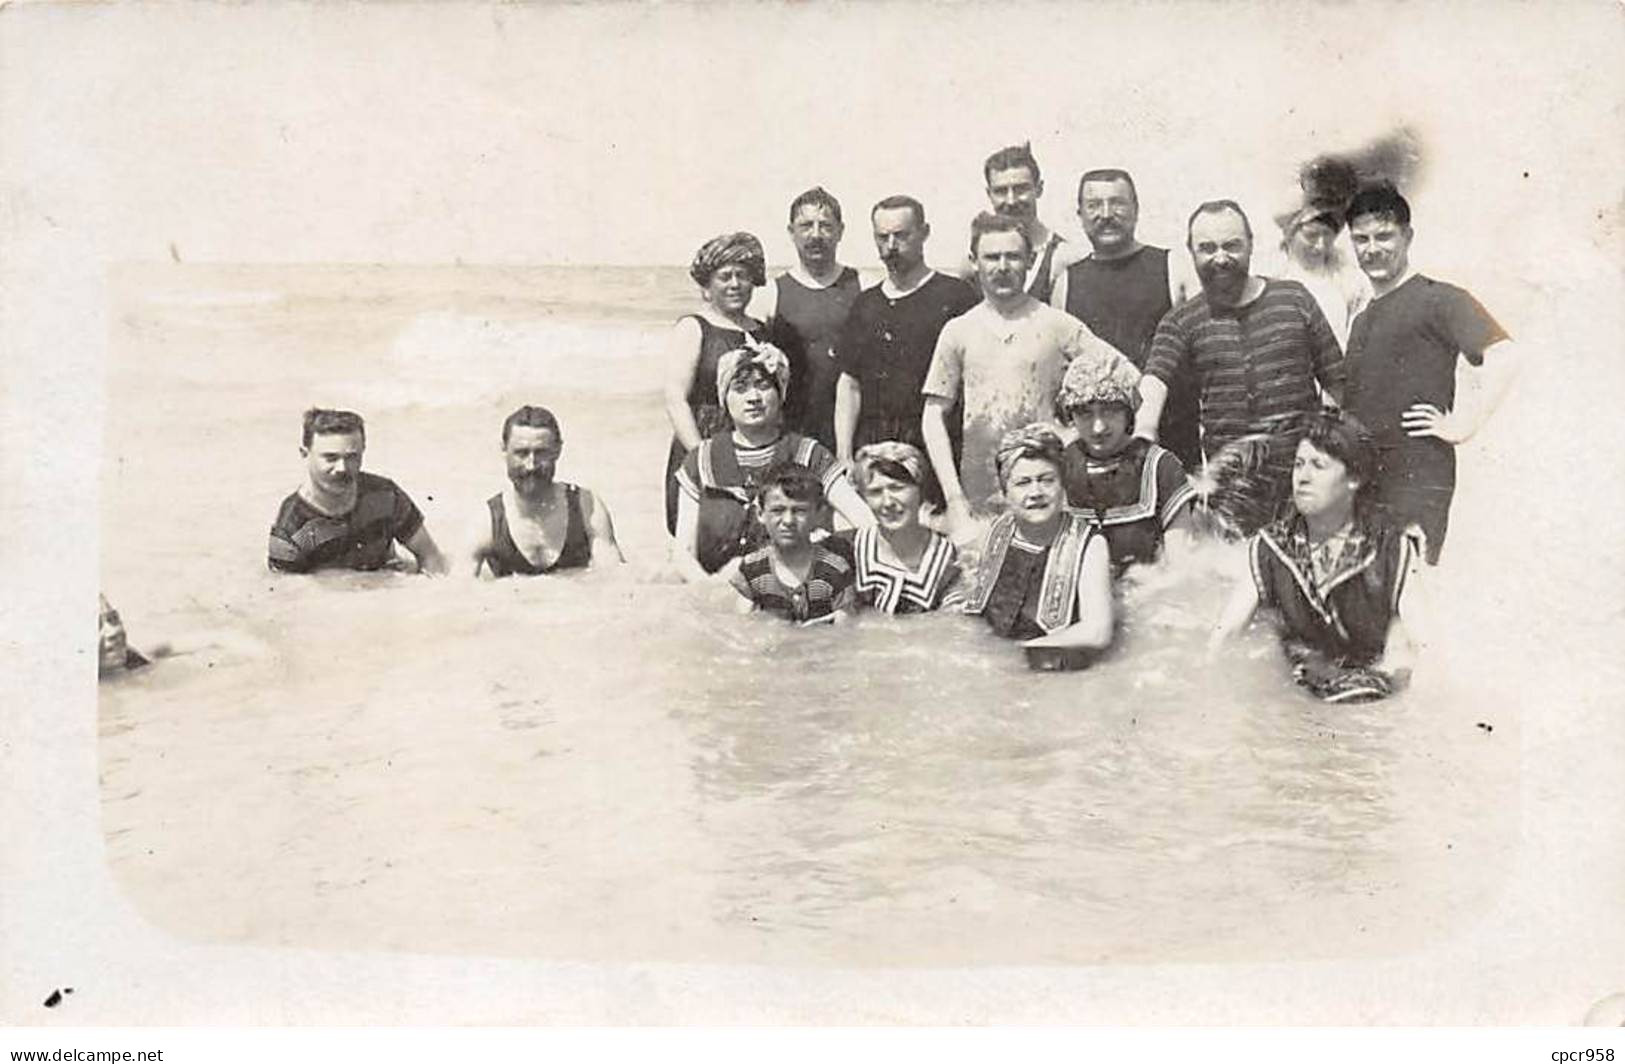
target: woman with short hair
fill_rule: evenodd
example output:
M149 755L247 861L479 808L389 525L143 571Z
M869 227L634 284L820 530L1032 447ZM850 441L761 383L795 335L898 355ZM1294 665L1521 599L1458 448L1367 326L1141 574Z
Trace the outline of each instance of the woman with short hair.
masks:
M920 519L924 488L929 481L926 459L917 447L896 440L867 444L854 455L852 477L856 489L875 517L875 524L855 531L852 536L856 591L861 604L891 614L921 613L963 605L961 571L957 549L947 537L923 525Z
M1308 429L1297 448L1292 475L1292 513L1255 533L1248 544L1251 579L1238 584L1213 635L1214 645L1244 628L1260 605L1278 613L1281 642L1297 682L1328 703L1367 701L1389 696L1408 679L1414 650L1401 618L1404 595L1424 554L1419 530L1393 528L1367 501L1376 462L1369 435L1355 418L1330 409L1308 416Z

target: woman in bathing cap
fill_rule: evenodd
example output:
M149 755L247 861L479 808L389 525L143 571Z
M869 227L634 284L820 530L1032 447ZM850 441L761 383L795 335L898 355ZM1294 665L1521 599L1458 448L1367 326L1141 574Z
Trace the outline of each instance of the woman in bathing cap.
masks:
M1113 637L1108 549L1105 540L1083 516L1066 508L1061 478L1063 442L1049 425L1035 424L1003 434L996 452L996 474L1007 505L983 539L967 595L966 612L981 615L997 635L1026 641L1031 665L1048 668L1084 665Z
M856 591L861 604L893 614L919 613L962 606L961 572L957 550L947 537L920 524L922 489L931 480L925 459L919 449L904 442L888 441L865 445L854 455L853 480L861 497L874 515L875 525L858 529L852 536Z
M821 443L784 429L782 406L790 375L787 357L777 347L747 338L745 346L728 351L718 359L714 378L715 400L725 417L722 427L689 451L674 476L679 494L675 536L682 555L694 559L705 574L716 573L767 542L751 505L764 473L782 463L802 466L820 478L832 506L858 528L873 522L872 515L843 474L844 469Z
M697 250L688 272L699 288L702 304L698 312L681 318L674 324L666 350L665 408L673 433L666 469L665 492L667 529L676 533L677 485L673 477L686 455L704 439L723 428L726 418L714 388L718 361L723 354L745 345L747 338L765 340L765 326L746 312L755 290L766 283L764 254L760 241L750 233L736 232L713 237Z
M1328 702L1365 701L1386 697L1408 678L1413 650L1402 620L1405 596L1424 553L1419 530L1400 531L1385 523L1366 500L1376 460L1368 433L1353 417L1329 410L1308 416L1308 431L1298 445L1292 475L1293 513L1255 533L1248 544L1252 579L1238 585L1213 635L1215 644L1245 627L1258 606L1270 607L1278 614L1281 640L1295 680L1318 697Z
M1132 563L1154 561L1161 553L1166 532L1174 528L1188 535L1192 527L1190 508L1195 496L1179 457L1157 444L1131 435L1140 398L1138 387L1140 372L1128 359L1114 352L1083 352L1068 365L1057 399L1058 412L1077 430L1078 438L1063 451L1062 477L1068 503L1101 529L1109 545L1114 575L1120 575Z

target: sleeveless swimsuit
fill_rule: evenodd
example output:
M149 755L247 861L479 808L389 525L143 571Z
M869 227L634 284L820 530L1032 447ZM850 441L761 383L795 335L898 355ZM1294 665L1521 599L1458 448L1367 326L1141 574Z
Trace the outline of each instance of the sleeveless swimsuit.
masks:
M584 568L590 563L591 547L581 506L579 488L572 484L562 484L566 494L567 522L564 544L551 566L539 567L530 562L513 541L508 525L501 493L491 497L487 503L491 519L491 550L484 560L494 576L501 577L512 575L539 575L559 570Z

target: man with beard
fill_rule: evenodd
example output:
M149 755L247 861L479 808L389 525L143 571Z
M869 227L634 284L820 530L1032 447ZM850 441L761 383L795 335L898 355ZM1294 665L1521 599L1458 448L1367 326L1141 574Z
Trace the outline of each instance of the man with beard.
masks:
M326 568L373 570L396 567L394 543L399 542L415 556L419 572L445 574L447 563L424 525L421 513L404 491L389 479L360 471L366 436L362 417L350 411L313 408L304 412L300 453L307 463L307 481L283 501L269 535L268 564L272 570L303 573Z
M1417 273L1407 258L1413 234L1409 204L1392 186L1380 185L1358 192L1349 209L1350 230L1359 265L1372 283L1375 297L1354 322L1348 343L1348 409L1371 430L1377 447L1374 499L1398 526L1419 523L1426 538L1427 561L1436 565L1447 529L1456 476L1456 447L1479 429L1505 395L1519 360L1506 333L1469 292ZM1473 367L1458 402L1456 376L1458 357Z
M1083 321L1094 333L1128 357L1140 369L1144 369L1154 331L1164 314L1195 291L1196 281L1171 257L1168 249L1142 244L1135 238L1138 212L1137 191L1130 173L1120 169L1095 169L1082 174L1078 190L1078 215L1092 251L1060 273L1049 302ZM1195 392L1188 379L1181 379L1172 387L1159 424L1159 443L1178 457L1188 470L1200 467L1199 415Z
M822 187L815 187L798 195L790 206L788 232L797 252L798 264L774 278L772 308L768 316L770 335L791 361L791 387L785 410L786 425L834 449L834 412L838 371L831 348L861 287L858 271L837 261L836 250L844 232L840 203Z
M1039 166L1028 143L1002 148L984 162L986 193L994 213L1018 220L1025 227L1032 249L1036 267L1030 262L1031 275L1028 292L1042 302L1049 302L1058 276L1077 255L1071 244L1037 217L1037 202L1044 188ZM974 281L980 275L973 255L968 265L968 276Z
M930 233L923 206L912 197L897 195L878 201L871 213L874 241L887 273L881 283L861 293L853 305L834 349L840 372L835 409L835 453L843 463L868 444L893 440L922 447L921 424L924 402L921 391L942 326L977 304L980 298L970 284L931 269L924 260L924 245ZM946 426L956 454L959 442L959 420L955 418Z
M1079 320L1032 297L1023 286L1034 255L1025 226L1010 216L982 214L973 222L971 250L976 259L983 301L942 328L923 389L925 401L921 430L946 503L950 528L960 540L974 533L972 518L993 513L1003 497L995 462L1000 438L1011 429L1055 418L1055 402L1068 361L1088 351L1107 358L1117 354ZM949 412L963 405L963 446L959 462L955 462L947 426Z
M624 563L607 508L587 489L553 479L562 448L562 436L555 416L546 408L527 405L514 410L502 423L502 445L510 486L488 499L471 554L475 576L485 569L494 577L541 574L589 567L594 557Z
M1232 200L1216 200L1198 205L1188 222L1188 247L1203 291L1167 313L1156 329L1140 386L1144 400L1136 424L1136 434L1155 440L1171 382L1189 374L1198 393L1202 451L1209 462L1227 445L1255 436L1263 450L1251 496L1235 512L1238 533L1247 534L1272 518L1287 496L1292 461L1301 431L1295 423L1300 415L1316 410L1324 397L1335 403L1339 398L1345 370L1337 340L1312 295L1298 282L1263 278L1250 273L1253 234L1244 211Z

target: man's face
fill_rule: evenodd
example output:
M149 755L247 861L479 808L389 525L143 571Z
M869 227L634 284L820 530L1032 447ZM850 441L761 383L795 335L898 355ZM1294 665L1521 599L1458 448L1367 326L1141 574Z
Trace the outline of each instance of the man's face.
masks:
M1007 300L1020 295L1024 290L1027 271L1031 263L1031 254L1026 241L1020 234L1012 232L989 232L979 238L975 259L976 270L983 292L994 298Z
M1385 214L1364 214L1350 221L1350 235L1359 265L1375 284L1391 283L1402 277L1408 267L1408 251L1413 234L1411 226L1400 224Z
M1108 253L1120 249L1134 240L1138 209L1134 191L1127 181L1118 179L1109 181L1087 181L1082 185L1079 203L1079 218L1086 235L1095 251Z
M995 213L1025 220L1036 219L1036 206L1043 189L1042 182L1036 179L1028 167L1017 167L1012 169L992 171L987 182L987 195Z
M930 232L929 226L922 224L911 207L875 210L872 221L875 244L880 258L892 277L901 277L918 268L924 262L924 244Z
M835 219L833 211L827 206L816 204L803 204L797 210L788 230L802 265L812 271L820 271L831 266L835 260L836 248L844 232L842 224Z
M528 498L539 498L553 482L556 465L562 450L562 442L552 429L516 425L511 427L504 451L507 473L518 494Z
M1249 275L1252 243L1241 216L1231 209L1214 212L1204 212L1193 220L1188 238L1194 266L1205 293L1211 301L1223 305L1234 305L1239 300Z
M301 455L306 459L309 478L313 486L326 492L341 494L348 492L354 485L362 463L364 440L361 435L350 433L314 434L309 447L301 448Z
M818 516L818 507L809 501L790 499L778 489L768 489L756 503L759 519L775 545L781 548L797 549L808 545L814 522Z

